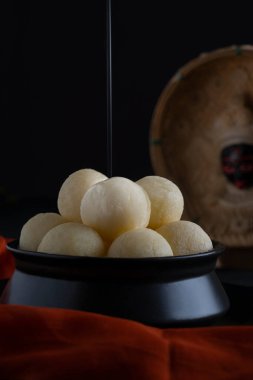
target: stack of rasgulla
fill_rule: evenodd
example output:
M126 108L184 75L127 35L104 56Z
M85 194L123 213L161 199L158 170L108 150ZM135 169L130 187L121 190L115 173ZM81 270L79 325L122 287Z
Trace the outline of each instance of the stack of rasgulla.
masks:
M121 234L127 231L147 226L149 222L151 209L149 197L143 188L134 182L124 177L113 177L109 179L98 183L91 187L84 195L81 204L81 216L83 223L93 228L107 241L112 241Z
M209 251L213 248L212 242L210 238L207 234L198 224L188 221L179 220L181 221L174 222L164 225L157 229L157 232L163 236L167 240L171 247L173 251L173 256L192 254Z
M191 222L180 220L184 206L184 200L180 189L171 181L165 178L157 176L147 176L135 182L123 177L113 177L108 179L105 175L92 169L81 169L71 174L63 183L60 189L57 203L60 214L52 213L39 214L30 219L22 228L20 236L20 249L67 255L86 256L128 257L128 258L176 256L204 252L212 249L212 241L199 225Z
M63 183L60 189L58 196L58 209L60 214L65 218L72 221L81 222L80 207L81 201L86 191L93 185L99 182L107 179L108 177L101 173L95 170L91 169L83 169L76 171L69 176L67 178Z

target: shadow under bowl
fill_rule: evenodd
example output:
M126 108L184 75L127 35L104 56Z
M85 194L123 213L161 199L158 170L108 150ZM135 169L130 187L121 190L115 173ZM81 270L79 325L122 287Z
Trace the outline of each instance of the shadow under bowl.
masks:
M16 269L5 289L0 303L63 308L81 310L138 321L149 325L163 327L207 324L214 319L226 313L229 307L229 300L215 272L216 259L224 250L223 246L215 244L213 250L203 253L185 256L153 258L109 258L81 257L50 254L20 250L18 240L8 244L7 248L14 254Z

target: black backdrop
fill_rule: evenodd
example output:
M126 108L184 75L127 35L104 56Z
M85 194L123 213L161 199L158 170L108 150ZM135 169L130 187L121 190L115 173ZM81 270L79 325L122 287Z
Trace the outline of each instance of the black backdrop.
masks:
M0 203L11 204L25 198L49 198L55 201L61 182L72 172L83 167L90 167L106 173L106 67L105 41L105 0L76 2L5 1L1 14L2 33L1 96L2 111L1 115L0 188ZM182 65L203 52L235 44L251 44L253 35L250 6L229 2L174 2L158 0L146 1L120 1L112 0L113 32L113 175L125 176L134 180L153 173L149 155L149 127L153 110L160 94L170 78Z

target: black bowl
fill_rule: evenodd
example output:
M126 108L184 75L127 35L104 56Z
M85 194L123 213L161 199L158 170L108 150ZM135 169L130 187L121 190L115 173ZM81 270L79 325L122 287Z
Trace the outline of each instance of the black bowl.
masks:
M224 314L229 309L229 302L226 294L214 270L217 259L224 249L221 245L215 245L213 250L203 253L184 256L156 258L139 258L135 259L121 258L108 258L78 257L25 251L18 249L18 240L8 244L8 248L14 255L16 263L16 269L1 298L1 303L64 308L82 310L139 321L153 326L192 325L204 324Z

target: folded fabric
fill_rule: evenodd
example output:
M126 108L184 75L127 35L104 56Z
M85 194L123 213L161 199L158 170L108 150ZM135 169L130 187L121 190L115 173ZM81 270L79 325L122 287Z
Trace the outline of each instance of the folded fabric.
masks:
M159 329L131 321L85 312L60 309L40 308L10 305L0 305L0 380L51 380L88 379L95 380L99 379L140 380L186 380L190 379L199 380L253 380L253 326L241 326L193 328L181 328Z
M6 248L6 244L13 239L9 238L5 238L1 236L0 237L0 280L8 279L10 278L14 271L15 267L14 259L12 253L7 250Z

